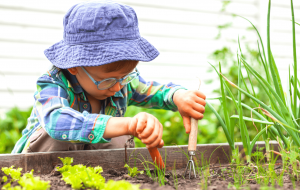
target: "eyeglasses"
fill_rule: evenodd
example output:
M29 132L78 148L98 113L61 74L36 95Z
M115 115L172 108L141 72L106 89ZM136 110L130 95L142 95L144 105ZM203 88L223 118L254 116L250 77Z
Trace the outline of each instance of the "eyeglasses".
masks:
M125 85L132 81L134 79L140 74L136 67L135 70L137 71L135 72L130 73L124 77L120 79L113 78L109 78L99 81L94 80L90 74L82 67L81 67L83 70L89 77L93 82L96 86L97 85L98 90L103 90L108 89L112 87L118 82L120 82L121 85Z

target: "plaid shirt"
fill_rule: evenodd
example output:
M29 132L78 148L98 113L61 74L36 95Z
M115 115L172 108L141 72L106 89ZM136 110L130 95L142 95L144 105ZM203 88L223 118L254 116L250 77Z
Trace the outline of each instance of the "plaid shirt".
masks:
M22 136L18 141L13 149L12 153L21 153L26 145L28 140L33 133L43 127L48 134L53 138L57 140L63 141L91 143L101 143L110 142L110 139L104 139L103 134L105 130L107 122L111 117L121 117L125 114L127 107L133 105L147 108L162 109L177 111L177 108L173 101L172 97L176 90L185 88L171 83L163 85L153 81L147 82L140 76L125 86L113 96L101 101L101 110L99 114L91 113L91 106L86 96L84 91L78 82L75 76L71 75L68 71L53 66L47 73L41 76L37 81L37 90L34 94L35 101L31 115L28 119L28 123L26 127L22 132Z

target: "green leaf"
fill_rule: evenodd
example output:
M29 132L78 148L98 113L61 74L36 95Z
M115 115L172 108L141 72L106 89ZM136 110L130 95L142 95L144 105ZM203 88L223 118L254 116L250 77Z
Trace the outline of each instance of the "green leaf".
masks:
M247 159L247 160L249 163L251 158L250 145L250 141L248 131L246 127L246 125L243 119L243 111L241 103L241 91L238 91L238 104L239 110L238 108L239 118L239 123L240 127L241 137L243 144L244 149ZM242 73L241 67L241 63L239 59L238 60L238 80L238 87L241 87L241 78L243 78Z
M227 104L226 101L227 101L226 98L223 81L223 77L219 76L220 80L221 89L222 99L222 104L223 112L225 120L225 123L228 128L229 126L230 137L233 138L233 130L231 130L231 128L228 110L226 104ZM219 69L220 73L222 72L221 69L221 65L219 61Z
M242 103L241 105L245 108L252 112L253 114L257 116L262 120L268 122L268 120L262 116L262 115L255 110L251 108L251 107L247 105ZM270 133L273 134L271 133L275 133L275 136L279 136L279 135L276 129L273 125L269 125L267 128L262 129L263 132L264 130L265 129L269 129L269 128L271 129ZM254 145L256 141L257 141L261 134L258 134L252 141L251 143L252 144L253 144L253 146L251 145L251 150L251 152ZM227 97L229 100L234 101L231 98ZM287 139L288 138L284 139L287 140Z
M138 168L136 167L131 168L128 164L125 164L124 167L125 167L129 170L128 171L129 176L134 177L138 174L142 174L145 172L141 171L138 171Z
M103 171L102 167L98 166L94 168L94 173L99 174L103 172Z
M231 138L228 131L226 126L224 122L221 117L213 107L207 100L206 103L206 104L212 111L216 116L220 123L226 136L228 142L232 150L234 150L235 149L234 144L234 143Z
M294 99L293 103L294 107L293 108L294 116L297 117L298 110L297 105L297 88L298 90L297 81L298 77L297 76L297 70L298 72L297 65L297 61L296 44L295 26L294 12L293 1L294 0L291 0L291 9L292 21L292 25L293 43L293 49L294 69L294 79L293 83L294 87Z
M73 162L73 158L67 157L63 158L59 157L58 158L62 161L63 165L71 165Z
M141 189L138 187L141 185L134 185L128 182L123 180L119 181L117 181L109 180L105 185L104 190L137 190Z
M276 122L275 122L274 126L275 126L280 136L280 137L284 143L284 146L286 149L289 145L285 140L284 136L282 132L279 127L281 126Z
M2 188L4 190L12 189L9 187L11 187L11 183L9 183L5 184Z
M18 183L25 189L28 190L37 190L35 189L42 190L46 190L50 188L50 181L46 181L40 180L40 178L39 177L35 177L29 176L30 177L24 176L23 175Z
M12 179L12 181L16 181L20 179L22 168L14 169L13 170L14 166L9 167L11 168L5 167L3 167L2 170L6 175L10 175Z
M246 92L242 89L238 87L234 86L243 92L244 94L253 99L265 109L269 111L272 115L282 122L285 123L292 123L290 116L290 115L286 106L282 101L281 99L268 82L259 74L244 60L242 60L245 66L257 80L261 85L264 89L267 94L270 98L270 101L273 102L273 106L275 107L277 112L274 111L267 106L262 102L256 98L252 95ZM273 101L277 100L278 105ZM280 116L281 114L284 118L284 119ZM271 94L267 93L270 92L271 92Z
M89 188L96 189L103 189L105 185L105 179L101 174L103 171L102 167L98 166L93 168L94 167L87 167L81 164L80 164L72 166L73 165L65 165L61 168L58 167L58 172L59 170L62 174L62 179L68 184L70 184L73 189L79 189L87 187ZM71 164L73 162L73 158L69 158L67 161L67 164Z
M252 121L256 123L266 124L273 125L274 123L273 122L265 121L260 120L256 119L243 116L242 119L247 121L251 121L252 123ZM239 115L233 115L229 118L239 119Z
M2 178L2 182L5 183L7 180L7 176L3 176Z

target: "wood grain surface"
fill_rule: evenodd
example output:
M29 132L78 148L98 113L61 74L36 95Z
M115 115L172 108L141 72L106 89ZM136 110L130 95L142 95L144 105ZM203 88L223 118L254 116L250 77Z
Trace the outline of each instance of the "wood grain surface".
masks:
M195 151L196 149L197 143L198 127L198 120L197 120L193 118L191 118L191 130L189 135L188 150L189 151Z
M57 164L62 164L58 157L74 157L74 164L84 164L90 166L101 166L103 170L116 169L123 169L125 164L125 153L124 149L105 149L103 150L92 150L70 151L45 152L39 153L15 154L0 154L0 168L5 167L9 167L12 165L23 168L22 172L32 171L30 170L33 169L35 174L49 174ZM221 143L219 144L202 144L196 146L196 157L201 165L202 161L201 158L201 154L203 154L203 161L208 162L213 165L225 164L229 164L230 148L227 143ZM187 144L182 146L166 146L159 149L163 160L165 164L166 170L172 170L176 159L176 169L185 168L188 160L183 151L187 154L188 148ZM135 166L141 169L145 169L142 162L147 161L152 162L152 159L147 149L148 148L128 148L128 163L131 167ZM277 142L272 142L270 143L278 152L278 146ZM257 142L257 147L264 147L264 142ZM242 150L242 144L237 142L235 146L239 146L239 150ZM148 164L150 168L154 167L150 164Z

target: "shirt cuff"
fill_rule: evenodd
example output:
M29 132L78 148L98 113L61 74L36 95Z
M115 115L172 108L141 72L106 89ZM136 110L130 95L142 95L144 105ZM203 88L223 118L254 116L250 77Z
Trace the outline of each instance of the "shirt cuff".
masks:
M169 106L171 111L178 111L178 109L173 100L173 97L176 91L182 89L186 90L188 89L181 86L177 86L177 87L172 88L169 93L168 100Z
M82 126L87 129L86 130L84 130L85 131L81 136L81 141L87 142L92 144L99 143L107 143L111 141L111 139L107 139L103 138L104 131L105 131L108 120L113 116L101 114L90 114L90 118L88 119L87 123Z

